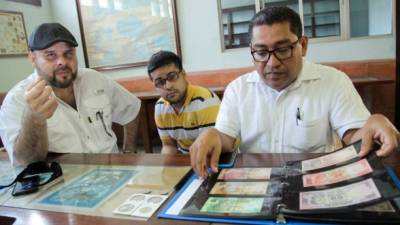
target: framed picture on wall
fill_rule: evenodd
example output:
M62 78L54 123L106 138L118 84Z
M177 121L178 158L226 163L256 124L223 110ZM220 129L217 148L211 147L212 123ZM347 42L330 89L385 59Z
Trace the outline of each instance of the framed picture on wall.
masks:
M26 55L28 52L27 38L25 26L24 21L23 14L19 12L5 11L0 10L0 56L11 56Z
M37 6L41 6L41 0L7 0L10 1L22 3L29 4Z
M86 66L98 70L107 70L124 68L141 66L145 66L152 54L160 50L168 50L180 54L178 27L176 13L175 0L145 0L147 1L129 0L99 1L88 0L76 0Z

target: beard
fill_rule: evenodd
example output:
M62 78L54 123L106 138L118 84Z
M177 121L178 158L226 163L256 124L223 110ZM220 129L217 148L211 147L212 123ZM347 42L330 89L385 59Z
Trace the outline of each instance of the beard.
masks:
M171 105L179 104L182 104L183 106L187 93L187 89L186 89L182 92L176 91L177 95L177 97L175 99L167 97L166 95L165 98Z
M175 104L182 103L184 100L185 95L184 94L180 94L178 93L177 99L167 98L165 99L171 104Z
M70 87L73 83L77 76L77 70L73 71L70 67L66 66L64 66L59 68L58 68L54 71L53 71L52 75L46 74L41 70L38 68L37 67L38 73L38 74L42 75L42 76L50 86L57 88L66 88ZM59 80L57 80L57 73L61 71L70 73L70 75L69 79Z

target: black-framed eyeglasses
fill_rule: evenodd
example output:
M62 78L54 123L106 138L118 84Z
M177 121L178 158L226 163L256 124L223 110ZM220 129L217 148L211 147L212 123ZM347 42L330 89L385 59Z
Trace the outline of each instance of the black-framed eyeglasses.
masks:
M251 53L254 60L254 61L267 63L271 57L272 53L275 57L280 60L285 60L291 58L293 55L293 50L298 42L301 40L299 39L287 46L276 48L272 50L263 49L261 50L254 50L251 46Z
M153 82L155 86L155 87L159 88L163 88L168 80L169 82L177 80L179 78L179 74L183 71L181 70L177 72L175 71L168 73L165 78L161 78L161 77L155 79Z

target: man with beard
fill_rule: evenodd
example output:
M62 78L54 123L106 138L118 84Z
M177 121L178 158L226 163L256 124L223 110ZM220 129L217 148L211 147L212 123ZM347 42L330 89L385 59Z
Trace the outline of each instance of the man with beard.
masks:
M162 148L161 152L164 154L174 154L178 152L187 153L189 148L194 141L204 129L214 126L217 113L219 109L220 101L216 94L205 88L190 84L186 79L186 74L182 66L181 59L174 53L167 51L161 51L156 53L150 58L148 66L148 74L161 97L157 102L155 106L155 120L160 138L162 142Z
M76 53L77 42L71 33L64 27L57 23L44 23L36 28L29 37L29 58L35 70L29 77L19 83L9 91L3 103L0 113L0 135L11 160L13 164L27 165L32 162L44 160L49 152L65 153L69 152L76 153L107 153L118 152L115 135L111 128L112 122L124 125L124 142L123 151L135 151L138 122L137 116L140 108L140 100L114 81L91 69L78 69Z
M376 152L380 156L387 156L398 147L399 131L382 115L370 115L349 78L344 73L329 67L309 62L302 58L306 55L308 44L308 38L303 36L301 20L296 12L286 7L269 7L262 10L256 14L250 22L249 35L251 40L250 50L256 70L240 77L230 83L226 89L219 113L217 117L215 128L211 128L203 132L190 147L191 163L196 173L203 177L208 175L208 166L216 173L219 156L222 151L232 151L234 147L234 140L239 136L241 143L239 147L240 151L248 153L278 153L329 152L335 149L334 135L338 135L346 145L362 138L362 145L360 155L365 155L371 148L374 140L382 143L381 149Z

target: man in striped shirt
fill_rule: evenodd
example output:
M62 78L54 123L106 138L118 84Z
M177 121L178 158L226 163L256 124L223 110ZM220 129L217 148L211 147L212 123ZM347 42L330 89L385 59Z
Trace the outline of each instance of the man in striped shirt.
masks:
M179 152L188 153L191 145L204 129L214 126L220 103L218 96L208 89L190 84L187 80L185 71L182 67L182 63L180 57L173 53L168 51L160 51L151 56L148 66L148 73L157 90L161 97L157 102L155 106L155 120L160 138L162 142L162 148L161 152L164 154L174 154Z

